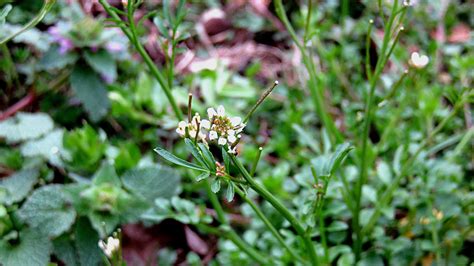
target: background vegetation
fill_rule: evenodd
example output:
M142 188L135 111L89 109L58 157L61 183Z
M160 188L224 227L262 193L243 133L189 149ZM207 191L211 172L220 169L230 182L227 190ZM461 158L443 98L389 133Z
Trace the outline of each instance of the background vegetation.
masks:
M409 1L263 1L92 1L86 0L0 1L0 265L129 265L318 265L470 265L473 261L474 232L472 79L474 75L473 3L465 0ZM243 118L276 79L280 83L249 118L234 158L212 142L208 148L183 139L175 131L179 121L187 121L189 92L193 95L192 110L204 118L208 107L224 106L227 114ZM120 249L114 258L107 258L97 243L116 232L120 237ZM223 166L224 175L216 173L215 160Z

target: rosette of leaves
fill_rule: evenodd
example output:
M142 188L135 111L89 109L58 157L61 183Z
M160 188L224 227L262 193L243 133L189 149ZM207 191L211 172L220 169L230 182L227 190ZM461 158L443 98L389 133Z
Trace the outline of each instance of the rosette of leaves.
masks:
M86 124L83 128L79 128L66 133L63 138L63 146L70 152L70 156L67 161L68 167L74 171L84 172L89 173L94 171L98 167L106 149L106 145L104 141L101 137L90 125Z
M221 183L225 183L227 185L226 194L226 198L229 202L233 200L235 192L234 183L226 173L230 171L230 159L225 149L222 149L222 156L224 161L224 165L220 166L207 146L202 143L197 143L190 139L186 138L185 141L186 147L196 161L196 163L188 162L159 147L154 150L156 152L162 157L170 162L184 167L191 170L196 170L202 172L194 179L197 182L207 179L211 179L211 188L212 192L217 193L221 190Z
M48 30L53 43L58 45L52 45L48 51L42 57L37 67L37 70L51 72L55 70L61 70L65 68L71 68L72 72L69 77L69 81L73 91L82 104L89 117L93 121L99 121L108 113L110 106L106 87L108 83L114 82L117 78L117 61L127 58L126 52L128 45L126 38L116 30L105 28L102 20L85 15L80 8L70 8L73 15L51 27Z
M126 172L119 178L113 166L109 164L104 164L96 173L90 182L86 182L68 185L67 190L72 197L74 205L80 215L87 216L91 222L93 228L103 236L110 234L119 224L127 222L136 222L140 217L140 215L153 206L155 198L168 198L174 196L180 189L180 179L176 172L171 169L158 166L151 166L143 168L135 168Z

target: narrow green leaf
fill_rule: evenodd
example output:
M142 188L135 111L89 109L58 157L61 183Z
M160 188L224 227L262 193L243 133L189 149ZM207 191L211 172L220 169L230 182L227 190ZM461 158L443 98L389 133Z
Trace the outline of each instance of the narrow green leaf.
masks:
M348 143L339 144L335 151L331 156L329 160L326 164L324 168L324 171L325 175L329 176L333 174L336 169L340 166L341 162L345 159L348 154L354 147L352 146Z
M186 137L185 142L186 146L188 150L199 163L200 165L209 169L210 169L210 166L206 164L206 163L203 157L193 141L187 138Z
M209 165L211 170L214 172L216 171L216 162L212 154L209 150L207 146L202 143L198 143L198 145L203 155L205 160L208 164Z
M222 156L224 161L225 167L227 173L230 173L230 159L228 154L224 148L221 148Z
M214 193L216 193L220 191L221 185L220 180L217 178L212 182L211 187L211 191Z
M186 161L182 159L177 157L165 150L159 147L158 147L153 150L157 153L162 157L170 162L187 168L196 170L201 171L207 171L207 170L197 165Z

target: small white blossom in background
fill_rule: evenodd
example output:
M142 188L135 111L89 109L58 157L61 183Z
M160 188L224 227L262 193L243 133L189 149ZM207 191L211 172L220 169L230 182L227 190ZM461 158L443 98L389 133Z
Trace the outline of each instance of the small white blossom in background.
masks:
M120 245L120 240L117 238L111 236L107 239L106 243L104 240L99 240L98 245L100 249L104 252L107 257L111 258L114 252L115 252L119 249Z
M411 55L410 62L411 65L416 68L420 69L425 67L429 62L429 57L425 55L421 55L417 52L413 52Z
M201 121L200 114L196 113L191 120L191 124L185 121L180 121L176 130L177 133L182 137L186 137L187 132L188 133L190 138L196 138L196 135L198 135L198 140L204 141L205 142L206 137L205 133L201 131L202 126L203 128L203 122L204 124L209 121L205 120Z

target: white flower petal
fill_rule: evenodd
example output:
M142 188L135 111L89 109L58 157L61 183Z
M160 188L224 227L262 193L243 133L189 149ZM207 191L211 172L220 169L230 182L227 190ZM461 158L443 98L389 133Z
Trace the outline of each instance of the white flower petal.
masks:
M197 131L195 130L189 130L189 134L191 138L195 138L197 133Z
M209 134L209 140L213 140L218 138L218 135L216 131L210 131Z
M235 130L231 129L230 129L228 131L227 129L227 134L230 135L235 135Z
M209 129L210 129L211 125L210 121L205 119L204 118L201 122L201 124L200 124L202 128Z
M218 144L222 146L226 144L227 143L227 139L223 137L220 137L218 140Z
M230 143L234 143L237 139L235 135L229 135L227 138Z
M240 123L241 125L242 119L239 117L233 117L230 119L232 126L234 126L235 127L239 125Z
M209 119L212 119L215 115L216 117L217 113L215 109L213 108L208 108L207 111Z
M217 111L217 115L220 116L224 116L225 114L225 109L221 104L219 107L218 105Z
M183 128L187 126L187 122L183 121L181 121L178 123L178 127L179 127Z

